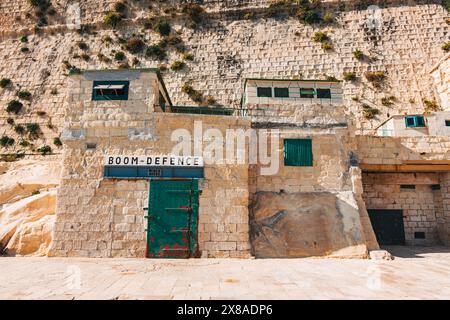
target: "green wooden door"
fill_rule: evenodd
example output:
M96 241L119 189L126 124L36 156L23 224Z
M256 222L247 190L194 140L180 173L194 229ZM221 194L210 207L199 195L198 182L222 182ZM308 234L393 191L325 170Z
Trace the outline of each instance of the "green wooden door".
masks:
M147 247L148 257L157 258L185 258L194 257L197 252L197 231L198 209L198 181L194 179L186 180L151 180L150 184L148 225L147 232Z

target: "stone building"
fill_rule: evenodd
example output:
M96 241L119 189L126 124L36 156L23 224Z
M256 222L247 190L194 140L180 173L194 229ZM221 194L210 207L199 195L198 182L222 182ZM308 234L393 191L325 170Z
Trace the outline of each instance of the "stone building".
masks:
M57 200L57 216L50 255L62 256L117 257L248 257L253 254L258 257L295 257L317 255L366 257L368 248L377 247L362 200L361 178L355 157L356 141L346 120L339 82L249 80L246 99L242 106L245 116L185 114L186 110L172 105L158 72L152 69L132 70L87 71L73 76L63 138L65 145L63 174ZM232 140L245 142L235 150L237 155L244 155L243 161L215 159L213 154L219 152L204 146L199 152L197 144L199 139L206 143L213 141L219 134L228 139L229 129L238 130ZM271 148L266 154L273 163L250 162L256 136L261 147L263 131ZM181 142L176 130L186 133L181 140L194 148L182 154L173 154L174 147ZM283 92L283 103L277 103L279 90Z

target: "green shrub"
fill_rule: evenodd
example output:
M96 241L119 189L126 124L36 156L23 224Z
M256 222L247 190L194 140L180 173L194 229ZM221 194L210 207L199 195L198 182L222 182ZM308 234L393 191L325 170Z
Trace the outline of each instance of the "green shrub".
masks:
M446 10L450 12L450 0L443 0L442 3L442 4Z
M326 12L322 18L323 22L328 23L333 23L334 21L334 17L332 13L328 12Z
M40 191L38 190L36 190L31 193L32 195L36 195L40 194Z
M88 54L84 53L82 54L80 55L82 56L80 56L82 60L86 61L86 62L90 60L90 56Z
M77 45L80 49L85 51L88 50L89 47L88 46L85 42L81 41L80 40L77 44Z
M0 86L1 88L5 88L11 84L12 83L10 79L6 78L2 78L0 81Z
M344 80L347 81L355 81L356 79L356 74L352 72L344 72L343 75Z
M15 122L13 118L7 118L7 124L12 125L14 125Z
M423 99L423 102L425 106L424 110L426 113L440 111L442 110L441 106L435 101L437 100L431 100Z
M309 24L316 24L321 22L321 18L319 14L315 11L314 10L310 10L308 11L307 11L304 17L304 21Z
M20 99L29 101L30 99L31 101L32 94L30 92L26 91L21 91L17 92L17 95Z
M22 36L20 40L22 43L27 43L28 41L28 37L26 36Z
M124 2L120 1L114 4L114 9L116 12L120 12L121 13L125 12L126 8L126 6Z
M79 74L81 73L81 70L78 68L74 66L71 66L69 69L69 73L70 75Z
M252 12L248 12L244 14L244 19L246 20L250 20L254 18L254 13Z
M391 107L397 99L395 98L397 97L391 96L389 97L384 97L381 99L381 103L382 105L387 107Z
M322 49L327 50L325 51L331 50L333 49L333 45L332 44L328 42L324 42L323 44L322 42Z
M122 21L123 17L120 13L112 11L106 14L104 18L104 22L106 25L114 28Z
M135 54L139 53L143 51L145 47L145 44L141 38L137 37L133 37L129 39L128 39L125 46L128 51L134 54Z
M118 66L119 69L129 69L130 67L128 63L129 62L123 61L125 62L120 63Z
M48 0L28 0L28 3L32 6L34 7L47 8L50 4Z
M186 65L185 62L184 62L180 60L178 60L174 61L171 65L170 68L174 71L182 70L185 66Z
M187 94L192 100L198 103L201 103L203 100L203 95L192 87L189 83L185 83L182 87L181 90L182 92Z
M35 137L39 135L41 132L39 124L35 123L30 123L26 125L26 130L31 137Z
M51 153L52 152L52 148L50 146L46 145L43 146L37 149L38 152L42 154L41 155L45 156L46 155Z
M27 140L21 140L19 143L19 145L23 147L27 147L31 145L30 144Z
M2 154L0 157L0 161L11 162L12 162L16 161L25 157L25 154L23 153L14 153L10 154Z
M329 41L329 38L327 34L323 32L319 31L314 34L313 38L312 38L314 42L321 43L325 43L323 42Z
M184 60L193 61L194 59L194 55L190 53L185 53L184 55L183 53L183 58Z
M124 53L119 51L120 52L116 52L114 56L114 59L117 61L123 61L126 57Z
M55 137L53 140L54 145L58 146L58 147L62 146L62 142L60 138L59 137Z
M364 53L360 50L358 49L353 52L353 56L358 60L362 60L364 57Z
M364 104L362 105L363 111L363 115L366 119L371 120L369 119L374 119L376 115L380 114L380 112L378 109L368 106L370 105Z
M167 70L168 68L166 64L158 64L158 66L157 66L160 71L163 72Z
M16 125L15 125L14 129L17 134L22 135L25 133L25 127L23 125L19 124L18 124Z
M169 23L165 20L158 20L154 26L153 25L153 30L158 33L162 36L167 36L169 35L171 31L171 27Z
M446 52L449 52L450 50L450 41L442 45L442 49Z
M22 47L21 50L22 53L29 53L30 52L29 48L25 47Z
M14 139L7 136L2 136L0 139L0 146L5 147L11 146L13 145L15 141Z
M376 71L378 72L366 72L365 75L366 79L370 82L377 87L378 87L383 83L386 78L386 76L385 72L381 71Z
M200 5L193 3L189 4L185 4L182 8L182 13L186 15L195 25L200 23L202 21L204 10Z
M19 101L15 100L13 100L8 103L6 111L9 113L13 113L18 114L21 110L23 108L23 104Z
M42 17L38 20L37 27L43 27L48 25L48 22L46 18L44 17Z

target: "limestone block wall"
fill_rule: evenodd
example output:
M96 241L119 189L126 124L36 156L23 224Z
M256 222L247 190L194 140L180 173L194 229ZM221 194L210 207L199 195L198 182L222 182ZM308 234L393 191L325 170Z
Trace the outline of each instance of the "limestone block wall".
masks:
M193 132L194 120L201 120L204 128L215 128L223 132L228 128L248 128L250 124L247 119L226 118L219 116L199 116L155 113L142 120L136 126L152 128L153 137L131 140L128 135L128 122L121 122L119 127L110 127L107 121L96 121L96 126L86 126L86 139L65 141L66 145L61 186L58 193L56 220L53 245L50 255L63 256L116 257L144 257L146 245L145 222L143 208L147 206L149 186L147 181L115 180L103 179L103 163L105 154L122 155L169 154L176 143L169 140L174 129L184 128ZM248 164L222 165L214 165L205 166L205 178L200 184L202 191L200 198L198 233L199 249L203 257L248 257L250 250L248 230ZM96 150L88 152L85 148L86 141L91 141L97 144Z
M442 212L443 212L439 221L438 230L441 242L446 245L450 246L450 173L442 173L440 176L441 189L442 205Z
M211 95L221 106L238 107L242 96L244 79L249 77L323 79L331 75L341 80L343 72L354 72L359 80L355 82L343 82L343 97L356 121L357 129L366 132L374 128L389 115L407 113L419 113L423 111L422 98L432 99L436 95L432 92L433 82L429 70L445 55L441 47L448 38L449 25L445 23L448 13L437 0L406 3L398 0L387 3L373 2L380 5L382 21L378 30L371 31L365 25L371 15L366 6L358 1L328 1L321 10L335 13L335 22L329 25L305 25L292 16L267 17L268 1L207 1L204 6L207 12L196 30L187 27L184 18L166 16L186 48L194 57L193 61L186 61L186 67L180 71L165 70L164 78L174 104L195 104L181 89L184 83L188 82L205 96ZM0 2L0 78L11 79L12 85L0 91L0 134L9 136L20 142L22 138L6 120L10 117L19 124L35 122L40 124L43 134L35 143L36 147L46 144L51 145L53 138L59 135L62 128L63 110L67 108L67 97L70 93L66 64L85 69L117 68L125 62L131 67L154 67L160 64L170 65L175 60L182 59L182 55L171 46L166 49L167 57L161 61L141 53L132 55L123 48L123 42L134 34L142 37L147 45L157 44L162 38L151 30L143 30L140 18L150 14L146 1L129 2L128 14L130 19L115 31L101 25L105 12L111 9L114 1L80 1L82 24L92 24L90 33L64 28L64 11L72 1L59 1L60 5L54 4L57 14L48 18L50 26L35 30L36 18L26 18L27 13L34 14L25 0ZM31 102L23 101L25 107L18 115L8 114L4 110L9 101L16 99L17 90L29 90L32 94ZM376 88L362 75L367 71L385 71L387 79L381 89ZM335 49L326 52L310 39L319 31L327 32ZM380 109L380 114L370 121L362 116L362 103ZM392 107L381 106L381 99L392 95L398 99ZM2 153L23 149L28 153L33 153L33 147L19 147L16 142L14 148L1 149ZM352 54L358 48L371 58L358 61ZM114 60L114 53L124 51L127 59L121 62ZM77 47L80 40L88 45L86 52ZM253 19L245 19L244 15L249 12L255 13ZM21 35L28 35L27 42L21 42ZM46 112L46 116L37 116L38 111ZM111 43L104 39L111 36ZM167 2L170 6L179 2ZM21 52L25 46L29 51Z
M357 136L358 156L360 163L369 164L400 164L405 160L448 160L450 156L450 137L444 136L410 137L386 137L364 136Z
M363 173L363 184L364 192L363 196L367 209L398 209L403 210L406 245L437 245L442 244L441 239L441 234L438 230L443 224L444 214L442 208L442 201L441 190L432 190L431 185L435 185L440 183L439 174L431 173ZM425 232L425 239L415 239L414 232ZM415 185L415 189L403 189L399 186L403 184L410 185Z
M439 99L439 101L444 110L450 110L450 53L443 57L434 68L432 68L431 74L434 80L436 93Z
M276 174L269 176L259 175L260 166L250 166L250 189L251 193L250 226L253 253L258 257L275 257L288 256L293 257L314 256L365 257L368 249L377 249L378 245L373 233L362 198L362 189L357 181L362 173L352 166L352 151L356 145L347 128L319 129L291 128L293 129L280 129L279 152L280 169ZM313 167L284 167L283 138L312 138Z

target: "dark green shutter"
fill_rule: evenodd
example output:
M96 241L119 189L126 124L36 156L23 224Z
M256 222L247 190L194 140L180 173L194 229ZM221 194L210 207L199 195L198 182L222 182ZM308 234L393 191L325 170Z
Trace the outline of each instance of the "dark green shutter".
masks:
M312 141L311 139L284 139L284 166L313 166Z
M317 89L317 98L324 99L331 99L331 90L329 89Z
M272 97L272 88L270 87L257 87L257 97Z

